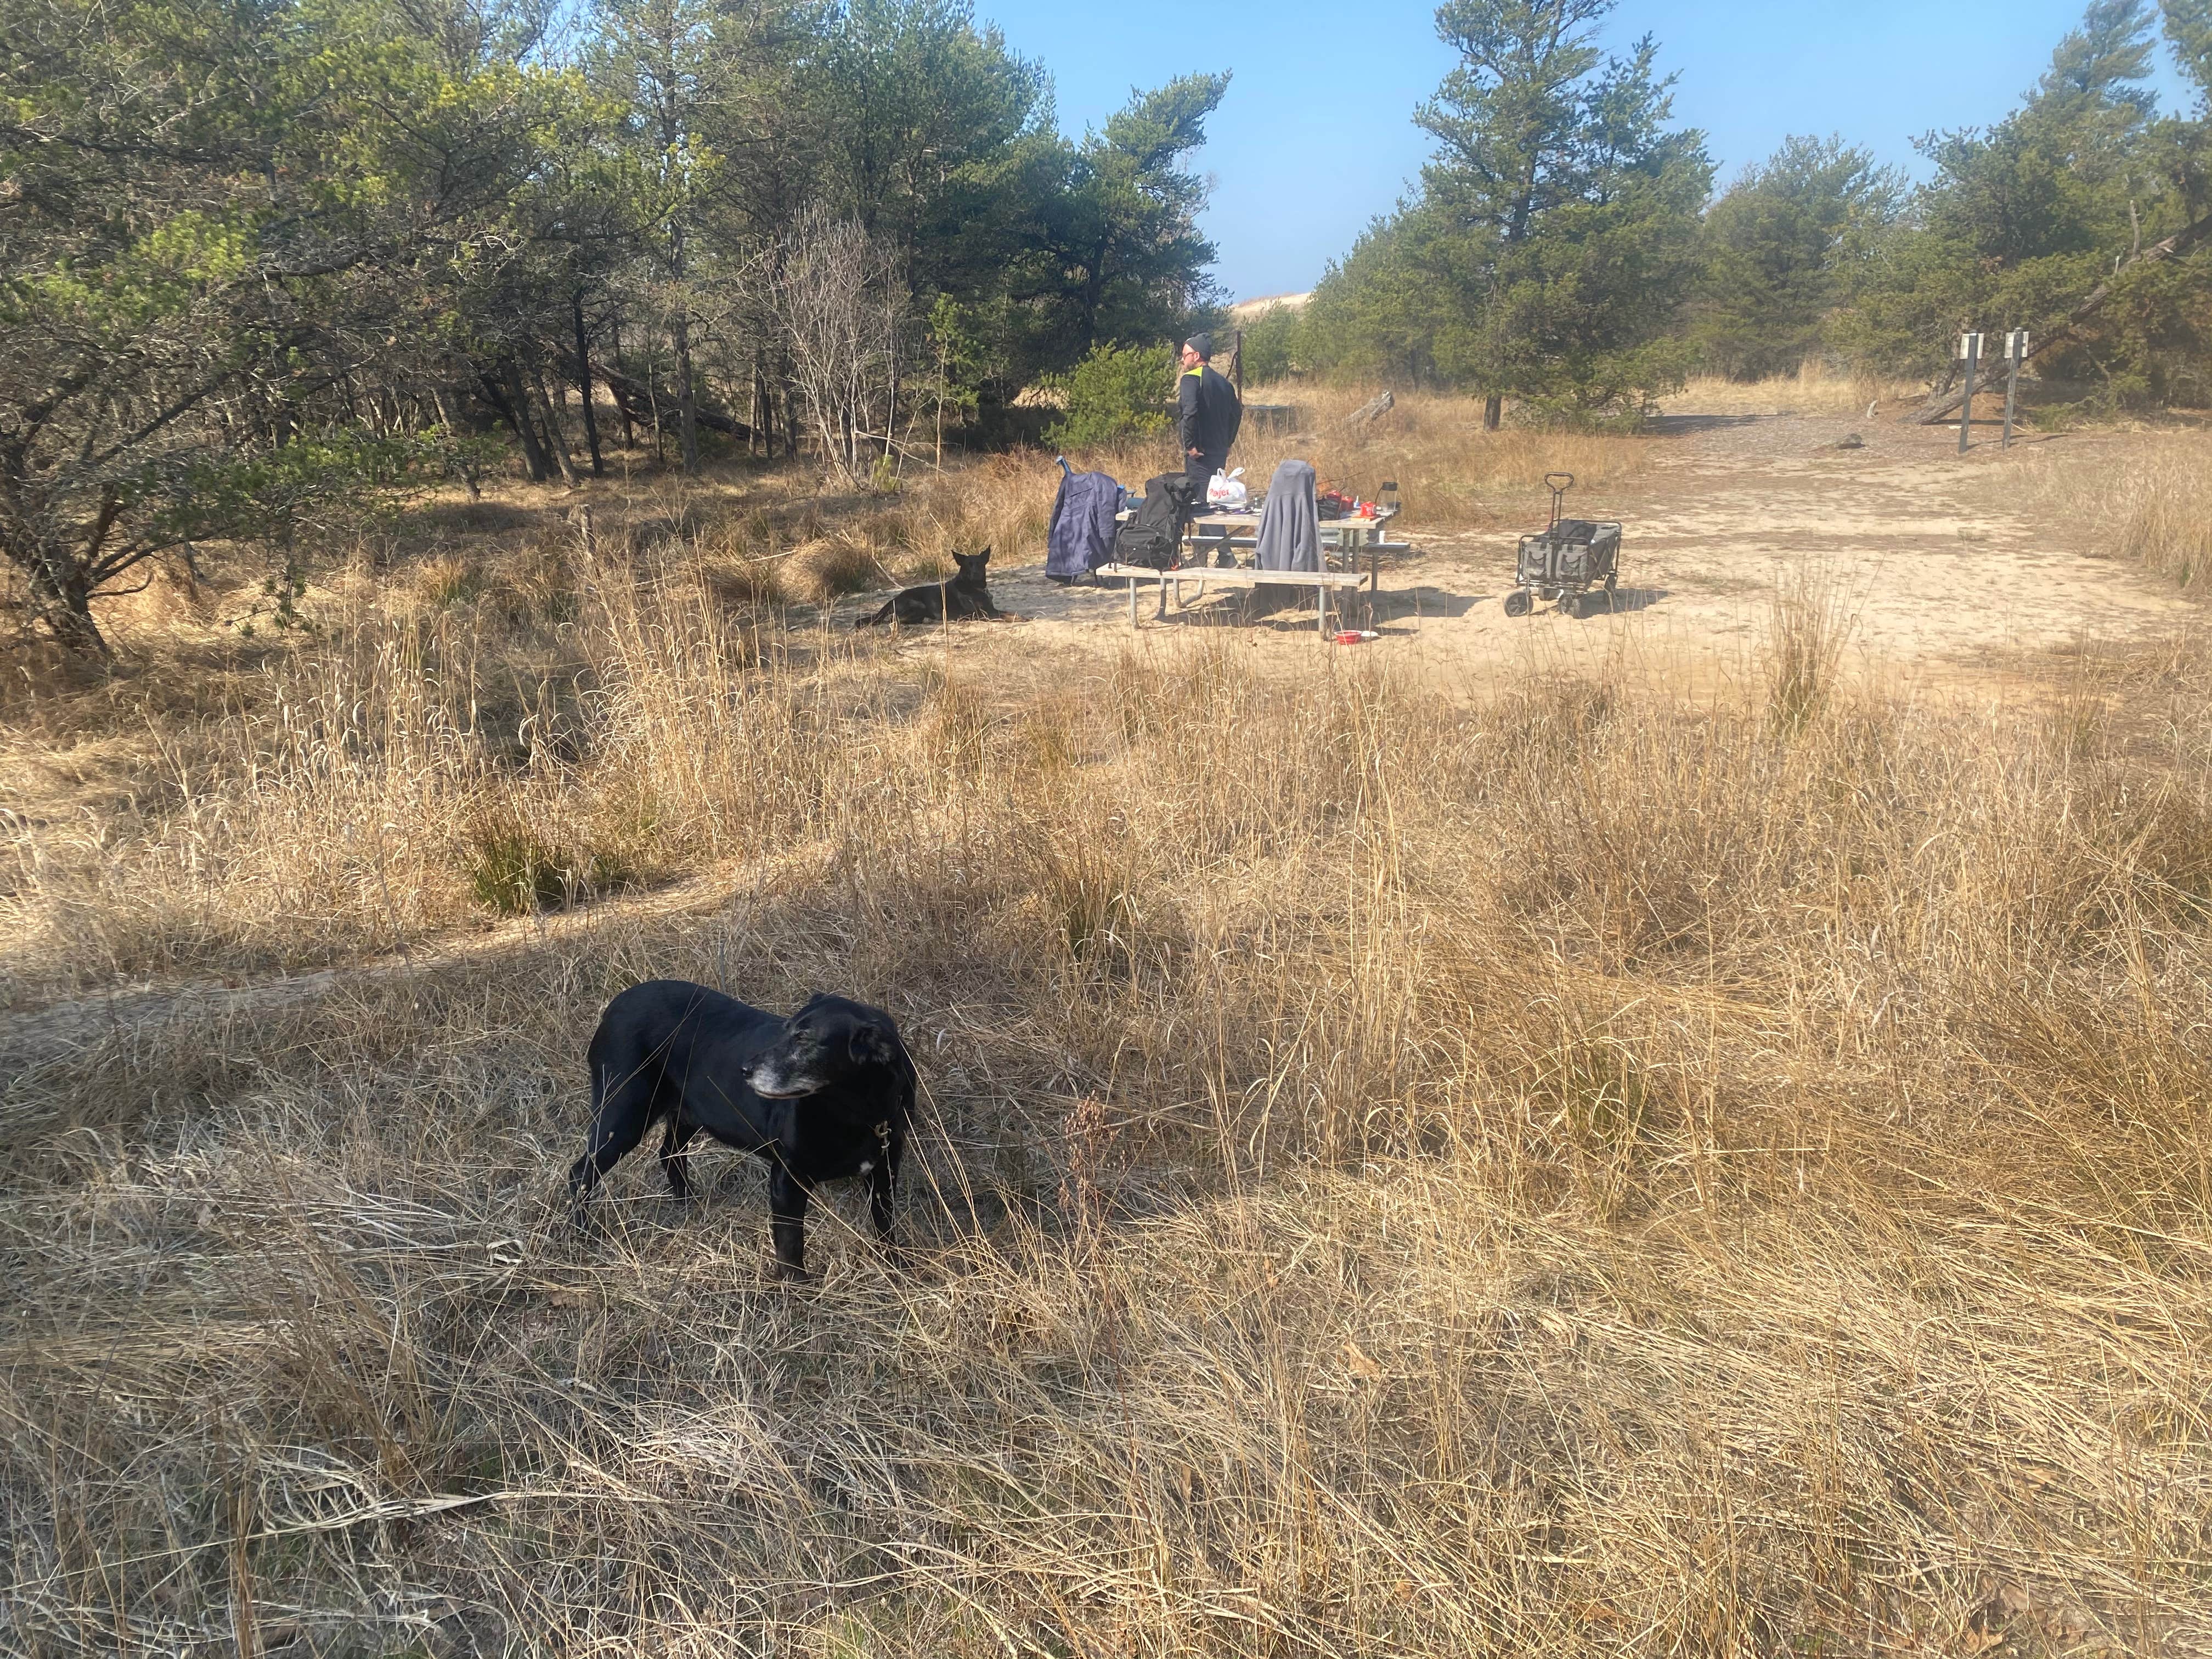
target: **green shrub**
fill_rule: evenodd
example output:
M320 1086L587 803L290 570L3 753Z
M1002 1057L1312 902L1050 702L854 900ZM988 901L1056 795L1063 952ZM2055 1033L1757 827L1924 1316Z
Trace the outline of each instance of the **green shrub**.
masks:
M1290 307L1278 304L1261 312L1243 331L1242 362L1244 381L1249 385L1261 385L1282 381L1303 369L1302 313Z
M1171 364L1164 360L1164 348L1102 343L1067 374L1048 378L1046 386L1064 397L1063 417L1046 432L1048 441L1065 448L1109 443L1126 437L1153 435L1165 429L1170 421L1164 407L1172 387Z

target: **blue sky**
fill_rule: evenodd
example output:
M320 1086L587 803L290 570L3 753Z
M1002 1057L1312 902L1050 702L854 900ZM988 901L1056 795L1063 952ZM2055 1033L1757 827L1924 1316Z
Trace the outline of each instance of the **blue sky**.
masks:
M1216 274L1236 298L1304 289L1415 180L1427 149L1410 115L1450 67L1450 54L1434 35L1432 3L1330 4L1316 0L1225 0L1212 5L1130 0L1107 9L1034 0L975 0L979 21L996 21L1015 50L1042 61L1054 77L1060 124L1073 134L1105 120L1136 85L1150 87L1185 69L1231 69L1236 76L1199 163L1217 182L1205 227L1221 251ZM1911 139L1931 128L1983 124L2002 117L2042 72L2055 42L2080 20L2084 0L1621 0L1605 33L1619 46L1649 31L1660 41L1662 70L1678 72L1677 119L1705 130L1723 180L1793 133L1838 134L1899 165L1916 166ZM2158 88L2167 108L2186 106L2183 84L2162 60Z

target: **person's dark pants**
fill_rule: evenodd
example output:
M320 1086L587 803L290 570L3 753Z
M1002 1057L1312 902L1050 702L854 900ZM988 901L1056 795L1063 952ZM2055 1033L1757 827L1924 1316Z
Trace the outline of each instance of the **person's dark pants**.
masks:
M1225 458L1193 457L1186 454L1186 475L1195 485L1190 517L1194 518L1206 514L1211 510L1206 501L1206 489L1214 475L1225 469ZM1216 561L1222 563L1234 562L1227 552L1225 540Z

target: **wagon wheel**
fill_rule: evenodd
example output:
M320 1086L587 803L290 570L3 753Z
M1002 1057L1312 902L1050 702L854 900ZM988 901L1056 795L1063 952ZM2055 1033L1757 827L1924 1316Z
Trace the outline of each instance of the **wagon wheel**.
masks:
M1533 598L1527 588L1516 587L1505 596L1504 602L1504 615L1516 617L1528 616L1533 609Z
M1576 592L1563 592L1558 602L1559 612L1571 618L1580 619L1583 614L1583 596Z

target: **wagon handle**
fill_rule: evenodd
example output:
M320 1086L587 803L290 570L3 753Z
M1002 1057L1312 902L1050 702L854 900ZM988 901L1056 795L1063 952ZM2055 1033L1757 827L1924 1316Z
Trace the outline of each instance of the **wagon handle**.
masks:
M1556 528L1560 520L1564 495L1575 483L1574 474L1561 471L1545 474L1544 482L1552 493L1551 527Z

